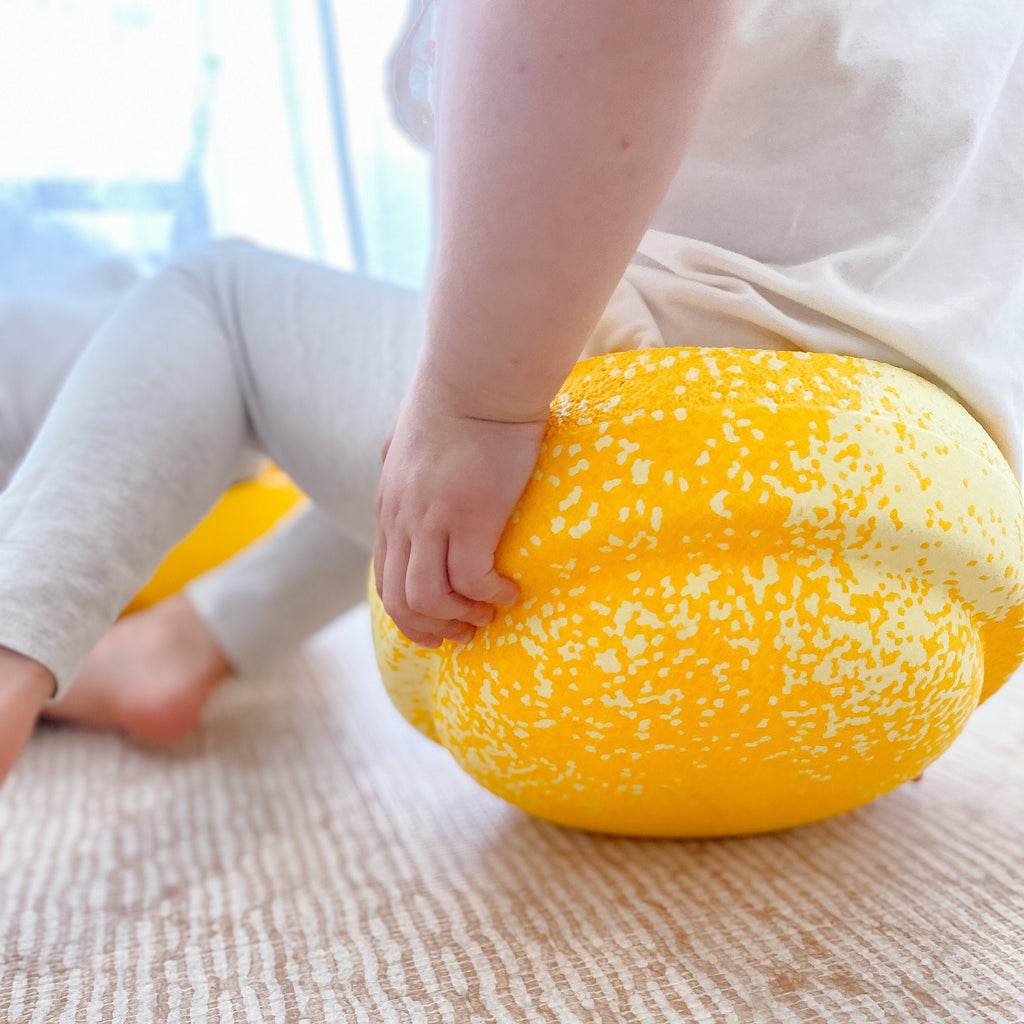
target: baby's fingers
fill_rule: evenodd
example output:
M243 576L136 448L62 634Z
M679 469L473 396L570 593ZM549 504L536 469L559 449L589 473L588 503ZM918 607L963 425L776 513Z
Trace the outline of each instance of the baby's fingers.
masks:
M471 639L475 627L490 620L490 610L452 594L448 585L445 564L446 543L441 539L421 539L413 546L407 538L393 537L387 542L378 539L377 550L380 560L375 562L376 585L384 607L400 631L409 639L423 647L436 647L444 638L463 643Z
M406 574L405 591L408 607L414 613L437 620L459 622L474 626L485 626L492 619L492 611L487 604L467 598L453 587L449 578L447 561L448 555L448 538L438 537L429 545L420 542L411 551Z
M483 538L471 538L460 544L453 539L448 553L447 564L448 577L453 591L472 602L481 602L489 607L494 604L513 605L520 599L519 586L513 581L500 575L494 567L494 547Z

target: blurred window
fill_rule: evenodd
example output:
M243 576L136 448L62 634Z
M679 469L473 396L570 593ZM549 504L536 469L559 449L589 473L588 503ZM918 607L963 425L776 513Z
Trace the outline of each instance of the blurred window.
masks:
M427 161L392 120L387 61L406 20L409 0L80 0L0 0L0 286L9 290L26 274L63 273L94 254L116 252L150 265L206 238L231 235L412 287L421 284L428 254Z

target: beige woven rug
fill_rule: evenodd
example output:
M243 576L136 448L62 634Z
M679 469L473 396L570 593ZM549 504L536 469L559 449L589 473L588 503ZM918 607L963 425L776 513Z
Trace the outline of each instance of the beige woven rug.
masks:
M261 684L231 684L220 694L201 733L169 752L148 751L111 737L53 728L40 730L0 800L0 1022L425 1022L672 1022L874 1024L1024 1022L1024 679L1019 678L977 714L963 738L923 779L849 816L787 834L732 841L656 842L580 835L528 819L467 781L448 757L399 720L379 689L362 609L319 638L311 652Z

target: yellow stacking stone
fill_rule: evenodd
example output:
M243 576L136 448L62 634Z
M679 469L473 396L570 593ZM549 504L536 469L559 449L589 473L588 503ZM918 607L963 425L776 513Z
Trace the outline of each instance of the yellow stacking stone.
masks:
M256 477L233 485L198 526L170 552L153 576L127 607L124 614L130 614L149 606L178 591L192 579L224 562L263 535L303 499L302 492L277 468L269 466Z
M539 462L498 549L498 569L519 581L524 599L465 644L424 651L402 637L371 591L376 650L383 680L395 704L414 725L446 747L480 784L529 813L569 826L635 835L674 836L741 834L796 826L859 806L914 777L948 748L980 701L1000 686L1024 657L1024 504L1009 466L983 429L948 394L908 372L866 360L805 353L665 348L611 355L580 363L555 401Z

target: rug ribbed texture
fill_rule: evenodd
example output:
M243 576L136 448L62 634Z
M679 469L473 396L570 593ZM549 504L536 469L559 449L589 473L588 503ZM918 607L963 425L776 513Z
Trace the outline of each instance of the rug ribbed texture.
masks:
M169 751L148 750L113 737L43 727L0 796L0 1021L48 1024L131 1022L272 1022L644 1024L818 1024L1019 1024L1024 1018L1024 679L1019 677L979 712L954 748L919 781L845 817L785 834L729 841L640 841L580 834L533 821L476 787L450 759L400 720L383 696L370 651L366 613L360 610L319 638L310 651L261 683L231 683L218 695L200 732Z

